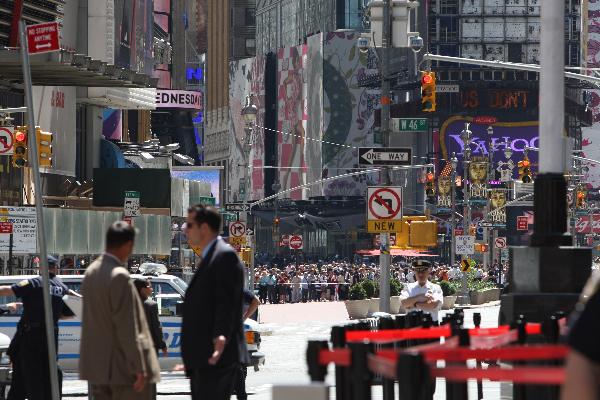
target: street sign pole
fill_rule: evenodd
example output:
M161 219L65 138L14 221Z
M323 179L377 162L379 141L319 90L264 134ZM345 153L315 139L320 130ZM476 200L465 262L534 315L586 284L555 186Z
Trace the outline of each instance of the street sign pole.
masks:
M384 147L389 147L390 143L390 112L391 96L389 74L390 59L389 52L392 40L390 22L391 24L391 0L383 0L382 42L381 51L382 60L381 65L381 129ZM390 248L390 237L389 233L381 233L380 238L381 245L380 250L380 311L390 313L390 265L391 261ZM380 172L380 183L386 186L390 185L390 179L387 167L383 167Z
M42 290L45 319L46 336L48 349L48 355L51 390L51 398L54 400L59 400L58 372L53 319L51 307L49 274L47 260L47 253L45 237L45 229L43 213L42 187L38 159L37 139L36 140L34 111L32 93L32 87L28 48L27 28L24 20L21 20L19 24L21 53L26 105L27 107L28 129L29 157L34 184L35 205L37 217L37 232L39 251L39 267L42 278L42 286L47 289Z

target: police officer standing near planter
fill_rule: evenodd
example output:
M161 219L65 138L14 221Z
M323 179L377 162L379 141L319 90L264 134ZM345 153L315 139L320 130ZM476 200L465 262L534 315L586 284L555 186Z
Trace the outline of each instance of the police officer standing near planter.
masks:
M16 296L22 300L23 312L8 351L9 356L13 365L13 378L7 400L39 400L52 398L49 372L47 343L44 319L43 292L42 277L33 278L24 280L10 286L0 286L0 296ZM48 263L56 348L58 348L58 320L62 318L69 318L74 316L73 312L66 306L62 299L64 295L73 293L56 275L57 259L49 255ZM62 373L59 368L59 388L62 381Z
M431 315L434 324L438 324L438 315L443 303L443 293L440 286L429 281L429 277L431 269L431 262L424 260L417 260L412 263L412 268L415 273L416 282L411 283L407 283L401 293L402 306L409 312L419 310Z

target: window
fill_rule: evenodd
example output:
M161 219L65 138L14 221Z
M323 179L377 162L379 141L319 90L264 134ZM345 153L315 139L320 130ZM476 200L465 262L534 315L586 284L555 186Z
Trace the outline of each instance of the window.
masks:
M245 25L248 26L255 26L256 24L256 17L255 8L246 8L245 11Z
M246 54L249 55L254 55L256 48L255 50L256 43L255 39L251 38L247 38L246 41L245 45L246 49Z
M159 311L159 316L180 316L177 309L177 304L183 302L182 296L174 296L164 297L158 296L156 299Z
M5 304L17 302L21 302L21 299L19 299L14 296L1 296L0 299L0 304ZM0 316L12 316L21 315L22 313L22 306L19 306L16 313L14 313L0 314Z
M155 296L163 294L179 294L177 290L172 286L168 283L162 282L152 282L153 294Z

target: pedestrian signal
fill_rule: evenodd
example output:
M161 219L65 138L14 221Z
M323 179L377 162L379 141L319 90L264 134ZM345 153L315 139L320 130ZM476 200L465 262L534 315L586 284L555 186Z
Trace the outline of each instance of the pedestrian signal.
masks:
M422 106L422 112L436 112L436 77L435 72L427 71L421 71L421 84Z
M524 183L531 183L532 181L531 165L530 161L526 158L523 160L518 162L519 174L519 179Z
M12 157L12 166L20 168L28 166L27 155L27 135L26 133L27 127L20 126L16 128L14 135L14 151Z

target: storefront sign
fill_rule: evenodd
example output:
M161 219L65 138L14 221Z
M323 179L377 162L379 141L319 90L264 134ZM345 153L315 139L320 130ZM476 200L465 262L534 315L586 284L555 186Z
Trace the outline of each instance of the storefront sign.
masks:
M156 90L156 108L177 108L203 110L203 92L177 90Z

